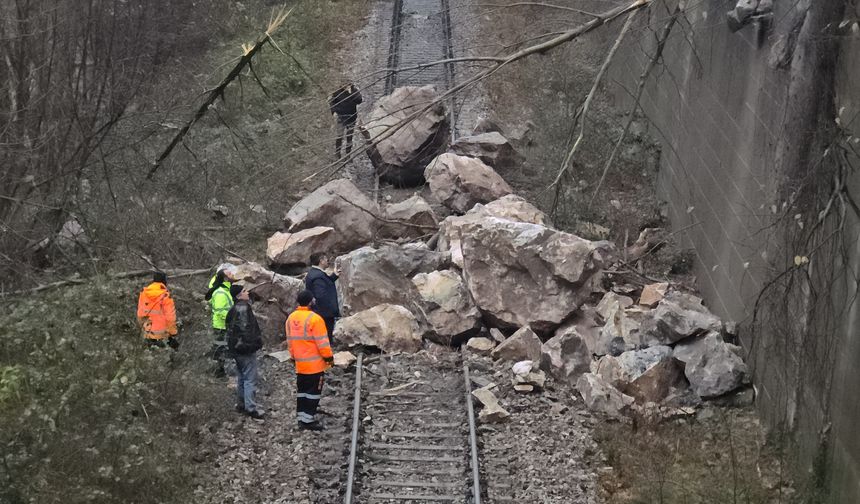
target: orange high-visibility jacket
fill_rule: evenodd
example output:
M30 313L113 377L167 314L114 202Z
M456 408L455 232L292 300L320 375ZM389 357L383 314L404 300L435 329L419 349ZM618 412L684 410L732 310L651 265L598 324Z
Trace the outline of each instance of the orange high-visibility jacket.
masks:
M329 366L325 363L324 358L329 358L333 356L324 320L317 314L312 311L307 307L300 306L287 318L285 331L291 355L296 365L296 374L313 374L325 371Z
M161 340L177 334L175 305L165 285L159 282L153 282L142 290L139 297L137 317L147 339Z

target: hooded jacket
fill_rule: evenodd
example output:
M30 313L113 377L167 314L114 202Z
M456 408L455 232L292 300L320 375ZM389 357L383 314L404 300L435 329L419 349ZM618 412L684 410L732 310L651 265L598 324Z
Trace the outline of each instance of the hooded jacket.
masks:
M144 333L144 338L158 340L166 339L177 334L175 305L165 284L158 282L153 282L144 288L139 296L137 315L138 321Z

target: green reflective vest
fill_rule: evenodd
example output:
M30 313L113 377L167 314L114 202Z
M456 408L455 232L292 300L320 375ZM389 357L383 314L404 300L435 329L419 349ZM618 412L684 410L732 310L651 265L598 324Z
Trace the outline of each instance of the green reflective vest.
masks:
M234 303L229 291L231 285L230 282L224 281L222 286L214 291L210 299L210 304L212 315L212 328L226 331L226 318L227 314L232 307ZM209 283L209 289L213 286L216 278L213 276Z

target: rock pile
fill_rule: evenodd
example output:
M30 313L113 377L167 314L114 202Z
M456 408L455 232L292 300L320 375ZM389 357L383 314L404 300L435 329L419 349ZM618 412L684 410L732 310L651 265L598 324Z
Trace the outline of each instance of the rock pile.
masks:
M491 165L518 163L519 157L499 132L461 140L451 151L425 159L427 145L433 144L444 120L428 109L419 129L376 146L381 165L397 171L400 183L415 175L417 169L428 182L429 193L381 208L347 180L331 181L292 206L284 220L284 231L271 236L266 257L275 267L304 264L312 251L323 250L339 252L342 272L338 285L343 317L335 331L335 338L347 344L375 347L387 352L416 352L428 342L464 347L469 353L515 364L511 381L517 392L541 391L547 378L576 387L588 406L611 416L622 415L634 405L707 399L725 394L744 384L748 372L737 348L722 339L723 323L702 304L702 300L665 282L639 287L613 285L602 273L615 262L616 247L608 241L593 241L553 228L546 215L514 192ZM485 390L478 399L493 411L483 418L504 419ZM425 88L394 92L401 101L428 93ZM291 303L283 291L275 297L283 308ZM368 129L380 128L388 119L378 116ZM391 104L383 101L376 108L390 112Z

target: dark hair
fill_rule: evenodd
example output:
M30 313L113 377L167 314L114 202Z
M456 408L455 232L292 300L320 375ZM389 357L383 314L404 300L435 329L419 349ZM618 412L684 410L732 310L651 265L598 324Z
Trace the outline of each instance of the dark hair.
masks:
M225 270L220 270L215 274L215 279L212 285L206 293L205 298L207 301L210 300L215 291L224 285L223 283L225 278Z
M302 290L297 297L297 302L299 306L309 306L312 302L314 298L313 294L308 290Z
M242 286L237 284L233 284L230 288L230 293L231 297L235 300L239 294L243 291L243 287Z
M153 282L161 283L166 284L167 282L167 274L161 271L154 271L153 274Z
M310 255L309 261L311 266L318 266L320 263L323 257L327 257L327 254L324 252L317 252Z

